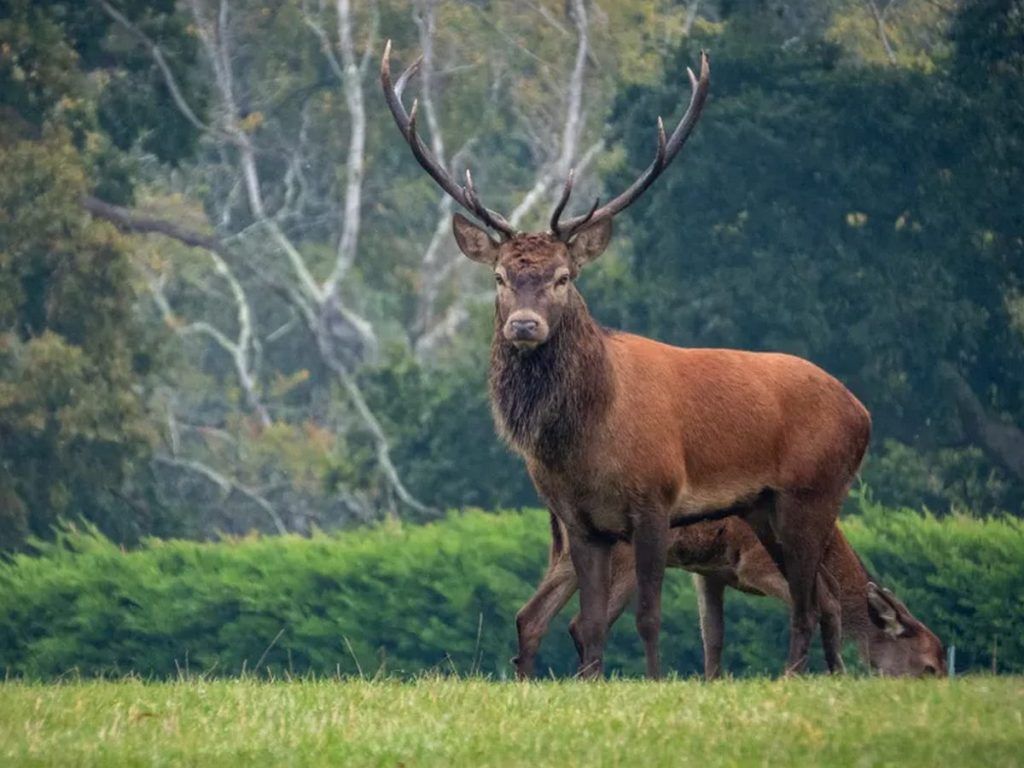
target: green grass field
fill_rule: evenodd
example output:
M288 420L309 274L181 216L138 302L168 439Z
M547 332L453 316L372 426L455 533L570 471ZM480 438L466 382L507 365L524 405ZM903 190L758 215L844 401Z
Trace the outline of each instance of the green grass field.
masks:
M302 765L459 766L626 765L850 765L1007 766L1024 764L1024 678L969 677L944 682L818 677L785 681L754 680L707 683L680 680L656 684L625 680L601 683L545 682L524 685L473 680L260 682L254 680L163 683L123 682L79 682L51 685L8 683L0 686L0 765L19 765Z

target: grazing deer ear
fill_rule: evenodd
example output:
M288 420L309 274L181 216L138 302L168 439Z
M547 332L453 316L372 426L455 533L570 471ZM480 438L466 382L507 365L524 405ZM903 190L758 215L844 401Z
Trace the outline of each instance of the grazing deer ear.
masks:
M457 244L465 256L474 261L492 266L496 263L499 246L486 231L474 224L459 213L455 213L453 217L453 231Z
M869 582L867 586L867 600L869 608L869 616L874 624L884 631L887 636L894 639L911 635L913 630L904 620L902 616L906 610L889 590L878 587L874 582Z
M578 269L597 258L606 249L612 234L612 221L610 217L596 222L587 226L577 233L569 244L569 250L575 269Z

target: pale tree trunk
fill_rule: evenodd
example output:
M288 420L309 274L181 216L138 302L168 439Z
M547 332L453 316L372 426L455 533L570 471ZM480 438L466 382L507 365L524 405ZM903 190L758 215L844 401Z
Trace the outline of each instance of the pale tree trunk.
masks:
M687 36L691 35L692 28L697 18L700 5L700 0L691 0L688 6L684 22L683 31L684 35Z
M218 0L216 13L209 13L201 0L188 0L196 30L213 74L216 126L204 124L188 105L158 46L105 0L96 0L100 7L144 45L154 59L179 110L211 141L229 144L236 154L241 185L254 224L269 236L268 241L287 264L292 282L281 291L293 304L315 339L326 367L333 372L358 417L374 441L378 466L388 485L403 502L422 513L432 512L406 489L392 461L387 438L358 387L352 370L377 348L372 324L343 303L340 286L357 255L365 158L366 118L362 82L370 56L358 63L353 40L351 1L336 0L337 56L317 17L303 8L307 25L319 35L324 52L343 89L350 128L340 232L334 264L326 281L318 282L301 252L278 222L283 212L271 215L266 206L256 147L240 118L231 55L230 0ZM204 333L232 357L241 383L262 421L269 418L255 396L257 389L249 358L255 339L248 303L239 304L240 336L233 341L208 323L190 323L191 332ZM136 220L133 228L126 212L97 201L88 209L129 229L159 232L186 242L180 229L167 222ZM222 257L226 250L223 238L190 237L189 244L207 248L215 258L218 271L229 282L233 295L244 297L244 292ZM295 197L286 193L285 201Z
M894 0L889 0L881 10L874 0L865 0L875 22L879 37L886 55L890 63L894 65L897 63L896 56L889 39L886 24L885 17L893 4Z
M577 35L577 48L572 72L565 96L565 118L559 146L560 150L554 162L542 171L533 185L509 216L509 221L515 226L544 199L558 180L564 180L576 156L583 122L582 103L585 69L589 53L589 30L584 0L572 0L570 8Z
M416 313L414 318L412 332L414 337L426 331L433 321L438 296L448 271L444 268L442 248L448 245L453 202L449 196L442 194L439 200L435 228L421 259L420 276ZM445 149L434 98L435 49L434 44L437 0L417 0L414 4L413 17L417 30L422 61L418 75L420 84L419 103L427 123L431 151L441 164L445 163ZM447 170L454 171L458 158L454 156Z
M336 294L343 279L356 258L360 224L364 167L366 128L366 114L363 95L363 72L357 63L352 34L351 10L349 0L337 0L336 5L338 36L338 46L341 56L341 66L334 69L340 77L349 116L349 144L346 156L346 181L341 231L334 267L324 286L325 295L329 297ZM372 39L368 47L372 49Z
M445 195L439 205L437 223L421 264L421 296L413 336L415 353L419 359L426 359L455 336L469 315L468 305L482 298L486 300L491 294L462 293L441 313L436 312L436 301L442 285L451 275L458 258L448 236L452 206L451 200ZM569 11L576 32L577 44L572 71L563 97L564 107L561 134L538 138L540 142L559 148L555 157L538 172L534 183L514 208L507 220L516 227L561 184L577 156L584 122L583 100L586 66L590 53L588 17L584 0L570 0ZM417 21L424 60L421 70L422 87L419 98L428 117L434 154L443 160L443 147L437 122L431 84L433 69L433 12L436 4L434 0L420 0ZM577 172L590 164L603 145L599 140L589 147L577 164ZM442 247L447 248L447 259L443 258ZM551 18L546 21L562 29Z
M334 344L338 323L344 324L346 341L351 337L350 329L363 337L360 342L376 347L371 324L342 305L339 289L340 282L354 259L357 245L363 175L366 118L362 95L362 72L357 65L351 31L351 9L348 0L336 0L339 34L338 47L341 54L341 74L351 126L343 225L334 267L328 280L322 285L317 284L297 248L275 222L268 218L263 204L261 189L252 143L238 127L237 108L234 100L227 35L228 0L222 0L217 33L212 33L204 23L197 0L192 0L196 22L214 68L218 89L227 118L227 131L239 137L242 163L251 210L256 219L266 224L291 265L309 304L300 307L307 318L316 317L309 330L315 334L325 362L336 375L376 445L378 463L385 477L401 500L423 514L431 511L405 488L391 459L387 438L361 393L351 372L352 361L339 358Z

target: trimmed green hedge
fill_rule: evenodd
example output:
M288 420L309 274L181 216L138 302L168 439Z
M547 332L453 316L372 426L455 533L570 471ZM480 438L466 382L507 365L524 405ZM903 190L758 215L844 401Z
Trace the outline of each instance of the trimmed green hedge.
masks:
M508 675L515 642L514 614L533 588L545 565L549 534L546 511L493 514L467 511L428 526L392 526L317 537L243 538L213 543L149 540L141 549L127 552L92 532L64 531L54 544L40 544L38 556L20 555L0 565L0 675L49 679L76 671L84 675L134 673L165 678L185 671L228 675L243 672L343 674L386 672L411 673L428 669ZM861 499L862 514L846 517L845 530L862 556L944 640L958 645L958 667L989 668L996 648L999 670L1024 672L1024 527L1019 521L946 518L883 509ZM740 673L776 672L785 653L786 611L778 602L729 593L726 665ZM701 657L695 600L687 574L673 573L666 583L663 652L667 665L686 675L700 671ZM626 618L615 628L609 650L609 665L628 674L640 673L642 653L631 622ZM572 672L575 654L565 631L572 605L552 629L540 660L557 674Z

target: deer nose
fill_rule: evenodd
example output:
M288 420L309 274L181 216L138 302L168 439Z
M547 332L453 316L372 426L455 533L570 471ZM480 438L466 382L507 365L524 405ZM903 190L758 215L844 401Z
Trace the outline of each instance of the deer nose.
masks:
M539 325L538 321L534 319L514 319L510 321L511 329L514 335L520 338L527 337L532 337L536 332Z

